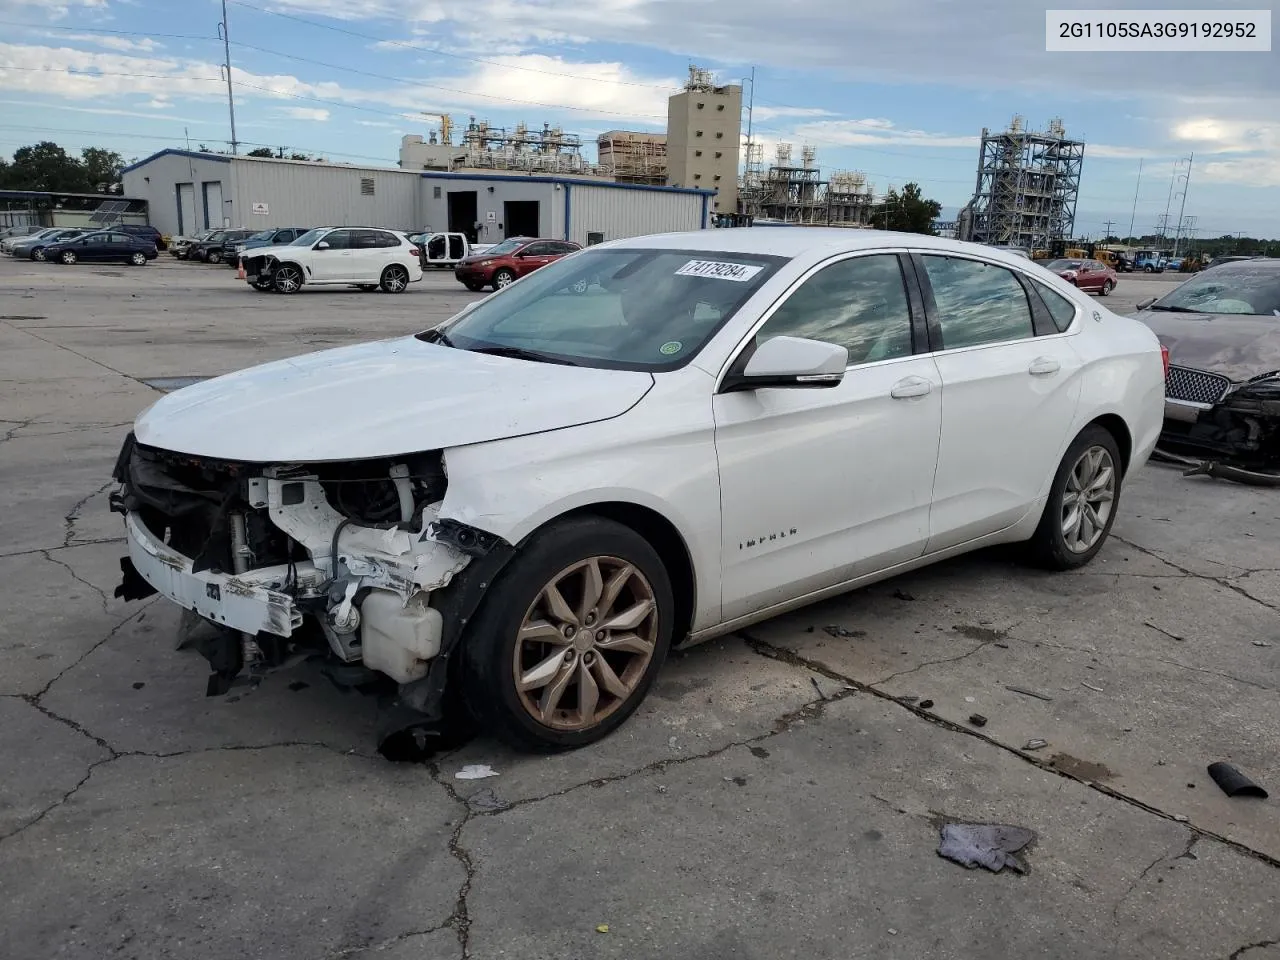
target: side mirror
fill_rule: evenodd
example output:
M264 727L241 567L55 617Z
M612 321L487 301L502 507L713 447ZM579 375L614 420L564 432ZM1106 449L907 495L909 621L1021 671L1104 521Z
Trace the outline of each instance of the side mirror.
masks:
M816 340L786 336L779 336L767 340L756 349L741 373L728 375L720 392L730 392L768 388L814 388L833 387L842 382L848 363L848 351L845 347Z
M323 250L330 249L330 245L327 241L321 240L316 244L315 249L319 250Z

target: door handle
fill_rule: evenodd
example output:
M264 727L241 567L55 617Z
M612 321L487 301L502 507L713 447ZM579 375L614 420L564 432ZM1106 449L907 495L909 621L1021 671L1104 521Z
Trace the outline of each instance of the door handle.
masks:
M1034 376L1044 376L1056 373L1060 370L1060 364L1057 360L1047 357L1038 357L1029 365L1028 372Z
M894 384L891 390L891 397L895 399L903 399L923 397L930 393L933 387L929 380L919 377L912 376L903 379Z

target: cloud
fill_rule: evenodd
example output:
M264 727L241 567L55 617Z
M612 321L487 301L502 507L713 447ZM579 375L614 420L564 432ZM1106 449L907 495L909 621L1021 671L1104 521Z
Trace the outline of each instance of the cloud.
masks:
M26 12L34 8L39 14L50 20L61 20L74 12L81 13L94 10L107 11L107 0L0 0L0 12Z
M891 121L879 118L864 119L819 121L796 126L794 136L798 141L820 146L897 146L976 149L980 138L970 135L954 135L899 128Z
M53 33L45 33L44 35L58 40L62 42L76 42L93 44L107 49L124 52L151 52L161 49L163 45L150 38L133 39L128 37L105 35Z
M330 120L330 110L322 108L298 107L286 107L281 110L282 115L291 119L307 121L324 122Z

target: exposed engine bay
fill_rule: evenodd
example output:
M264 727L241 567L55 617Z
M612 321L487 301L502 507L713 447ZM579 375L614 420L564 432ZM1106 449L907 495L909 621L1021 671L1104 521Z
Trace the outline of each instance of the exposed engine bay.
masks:
M320 652L356 687L376 673L392 679L416 712L438 709L444 675L432 678L429 692L421 690L432 664L461 634L456 595L450 607L448 587L472 561L506 547L500 538L439 515L447 485L443 457L438 451L347 463L291 464L238 463L143 447L129 434L112 474L121 487L110 497L112 509L125 515L130 554L121 561L124 579L115 594L129 601L160 592L216 627L216 639L199 647L213 668L206 693L220 695L245 674L251 678L305 651ZM443 608L457 623L447 626Z
M1169 382L1169 397L1178 405L1170 404L1166 409L1176 413L1167 417L1156 456L1188 468L1187 475L1208 475L1257 485L1280 486L1280 371L1270 371L1241 382L1233 382L1222 376L1204 371L1188 371L1181 375L1174 373ZM1221 389L1210 385L1211 379L1222 383Z

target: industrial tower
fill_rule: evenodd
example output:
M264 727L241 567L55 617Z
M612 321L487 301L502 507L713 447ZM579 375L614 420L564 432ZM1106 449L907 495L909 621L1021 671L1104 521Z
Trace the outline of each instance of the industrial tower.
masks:
M1050 120L1047 132L1027 130L1021 116L1015 116L1008 130L994 134L983 128L975 196L961 215L962 237L977 242L1035 250L1047 249L1053 240L1068 239L1072 236L1084 154L1084 141L1067 139L1061 119Z

